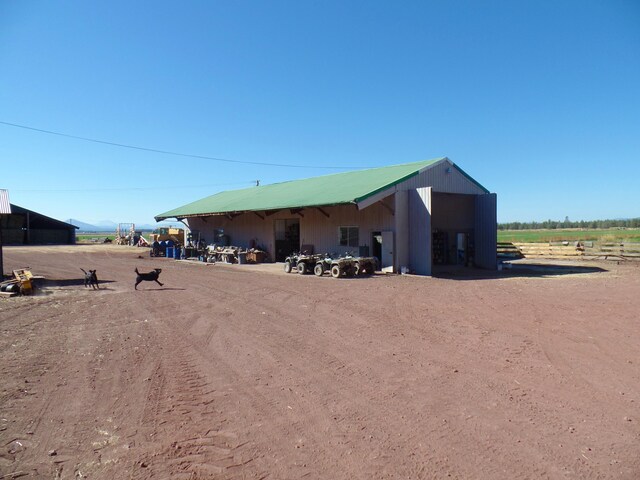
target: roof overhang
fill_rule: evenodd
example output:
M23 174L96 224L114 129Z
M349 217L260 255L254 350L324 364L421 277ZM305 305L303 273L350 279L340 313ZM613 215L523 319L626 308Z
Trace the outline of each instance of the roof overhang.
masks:
M311 205L289 206L284 206L279 208L265 209L259 209L237 210L229 211L207 212L188 214L176 216L164 216L160 215L153 218L158 222L168 219L175 219L178 221L191 218L221 217L236 216L247 213L263 213L269 216L283 210L289 210L293 209L300 210L304 209L323 208L344 205L358 205L357 201L354 201L338 203Z

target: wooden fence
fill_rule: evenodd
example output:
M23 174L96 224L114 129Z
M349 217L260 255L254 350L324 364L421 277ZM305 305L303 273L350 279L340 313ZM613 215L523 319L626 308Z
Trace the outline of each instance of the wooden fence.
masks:
M634 242L603 242L581 241L579 242L522 243L498 243L498 258L504 259L531 258L564 258L575 257L612 259L640 259L640 243Z

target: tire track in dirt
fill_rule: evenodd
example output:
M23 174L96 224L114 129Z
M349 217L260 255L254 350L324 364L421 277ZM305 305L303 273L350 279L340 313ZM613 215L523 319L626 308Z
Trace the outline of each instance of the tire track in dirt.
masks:
M153 380L147 398L147 407L140 426L145 432L146 444L154 445L152 449L143 454L133 466L132 480L152 478L234 478L238 475L247 473L246 467L254 460L243 447L247 444L240 441L234 430L228 414L217 404L227 393L216 389L203 371L202 357L187 353L193 350L192 338L185 334L182 327L166 322L175 319L173 310L165 311L145 297L143 303L151 317L156 318L155 327L161 331L160 336L171 356L164 356ZM158 443L154 441L155 437L172 439Z
M384 468L385 452L397 447L397 440L390 439L392 435L376 431L376 442L369 442L363 450L362 441L374 437L365 431L370 420L375 417L375 410L384 399L371 401L372 383L376 381L365 364L358 365L346 362L328 353L332 349L311 326L307 334L316 341L311 346L275 323L270 323L264 328L242 328L243 350L263 353L266 345L271 353L267 359L262 353L259 364L272 364L271 370L286 372L283 398L289 398L287 409L304 411L304 422L314 426L305 428L305 438L299 439L300 443L297 448L307 446L316 447L326 443L322 439L329 437L334 439L321 455L327 457L338 455L347 456L356 453L368 467L360 467L358 473L354 472L350 475L367 478ZM286 289L264 288L258 298L253 299L251 306L257 320L264 318L259 312L266 308L268 316L264 322L256 321L257 327L273 318L286 318L291 315L286 306L299 294ZM302 356L301 360L326 367L314 374L298 364L285 364L277 358L293 350ZM345 411L339 392L356 386L364 393L360 396L350 397L350 406ZM296 425L298 421L294 415L291 426L285 419L278 427L284 431L286 436L296 437ZM244 303L243 296L235 294L235 288L227 288L222 293L227 303L233 304L233 300ZM321 310L321 321L331 323L336 314L317 305L313 310L314 317ZM283 405L269 403L275 412L282 411ZM307 457L306 462L311 465L312 460ZM378 440L386 435L386 440ZM306 321L303 315L300 322ZM265 388L258 384L256 388ZM298 451L296 457L302 457Z
M449 362L439 365L444 370L434 381L436 388L449 392L450 399L445 401L445 408L438 408L444 415L439 446L435 447L445 458L449 457L447 451L454 450L459 443L472 446L465 452L474 460L475 470L457 471L462 477L503 478L507 470L520 478L548 478L558 473L550 471L548 461L554 454L552 444L526 442L522 432L536 428L530 420L545 413L535 404L527 404L530 391L515 380L510 372L514 365L527 365L536 354L535 345L528 334L524 334L517 348L504 349L503 333L499 324L487 324L483 319L511 311L508 291L504 292L505 299L498 304L487 301L487 295L483 290L484 283L464 283L454 290L456 301L451 303L446 312L432 312L428 331L445 332L439 339L443 351L436 358L448 358ZM426 299L414 294L410 307L413 316L418 319L426 306ZM495 459L503 458L526 458L535 452L536 461L523 461L518 465L510 466ZM476 404L464 407L464 396L467 391L476 391ZM502 437L509 439L501 444L501 452L496 449L495 430L500 430ZM504 364L484 353L504 350ZM461 350L456 344L456 338L465 337L466 346ZM473 312L464 311L464 305L474 304ZM467 365L467 370L458 372L457 365ZM454 376L445 374L452 371L457 372ZM487 372L494 372L490 377Z
M60 300L40 297L23 297L29 304L19 304L10 313L0 311L0 318L7 313L21 319L17 331L14 324L10 333L4 329L4 322L0 323L6 344L0 346L3 350L14 352L10 360L3 362L0 374L3 378L13 380L10 384L5 381L0 401L3 416L10 419L24 408L28 408L35 413L23 422L12 422L2 436L1 442L4 447L17 441L23 446L15 453L2 454L6 468L0 468L0 473L6 469L19 472L25 465L30 465L40 476L50 472L53 466L44 460L44 450L55 441L57 430L55 426L42 425L51 410L55 407L54 400L56 391L46 387L50 377L58 372L67 369L69 359L66 354L68 342L64 313L55 310L44 319L37 312L42 306L57 309ZM37 337L49 338L44 349L32 349L29 344ZM86 300L82 298L73 298L74 305L85 304ZM11 374L16 371L21 371L25 373L23 378L16 378ZM9 395L5 394L7 387L14 389L15 393ZM59 380L58 385L64 384L64 380ZM18 388L15 381L22 382Z
M241 268L214 269L158 260L168 286L185 290L157 289L133 293L132 256L128 250L123 254L109 252L112 258L96 256L93 265L115 280L126 279L110 289L90 312L129 318L133 326L121 321L92 330L87 319L80 321L68 346L92 342L86 349L64 351L68 362L81 362L80 373L62 363L75 387L52 394L73 413L63 417L52 403L44 414L45 421L64 418L65 423L53 428L71 448L58 456L68 458L62 471L41 471L65 480L81 473L92 478L258 478L267 471L271 478L516 478L636 478L638 470L636 414L622 424L623 406L635 395L633 364L620 365L620 375L610 375L631 384L622 403L592 390L618 388L614 380L589 385L586 368L594 368L591 377L601 376L588 354L608 368L630 355L634 335L631 316L609 324L610 333L597 326L598 308L585 307L584 337L595 339L573 341L576 328L567 335L563 328L552 331L547 346L558 356L559 367L551 366L542 349L546 327L554 328L553 315L568 317L571 309L555 309L564 291L583 296L586 283L554 283L556 288L539 288L544 282L519 279L484 282L459 282L396 277L339 281L298 276L249 274ZM71 396L73 388L96 413L97 423ZM40 468L40 458L22 456L25 468ZM87 305L71 304L66 312L75 319ZM49 256L62 269L68 269L69 258ZM63 304L71 298L64 289L53 293ZM615 350L616 328L628 335ZM540 337L536 333L534 306L542 321ZM23 416L35 403L25 396ZM629 294L626 283L620 281L613 286ZM524 295L524 299L503 300L503 295ZM107 443L94 453L92 442ZM45 309L57 314L58 306Z
M550 305L547 290L554 287L549 283L559 279L527 279L533 288L511 291L507 286L502 301L505 311L519 313L512 319L509 331L512 338L521 339L519 344L504 338L503 325L492 331L493 343L483 350L499 349L504 351L505 362L491 384L493 402L504 407L510 420L509 425L503 425L503 431L509 431L516 426L521 430L513 432L515 438L523 441L528 436L536 439L526 445L528 457L533 451L535 462L522 465L523 471L529 472L537 468L540 475L553 478L557 476L577 475L581 478L606 478L594 473L609 467L607 457L616 456L615 452L627 449L629 445L615 440L608 452L593 452L588 446L594 443L594 430L601 436L613 436L620 429L606 421L604 414L590 407L590 398L597 394L590 378L582 379L576 368L579 364L568 361L566 347L576 333L564 330L580 306L568 308L563 299ZM576 403L563 401L560 393L569 389L576 392L582 400ZM538 383L529 379L533 375L546 377L547 388L542 392ZM574 438L579 438L583 448L571 451L563 446L574 443ZM481 293L476 289L472 295L477 298L475 305L481 305ZM493 311L498 307L495 303L488 303L487 308ZM483 387L470 381L474 390ZM615 395L609 395L607 402L615 401ZM522 446L513 452L521 456ZM597 359L595 351L590 361ZM507 350L502 346L511 343ZM534 329L524 328L533 325ZM553 314L548 314L551 307ZM596 345L598 340L592 339Z
M247 402L251 405L249 411L259 412L263 412L266 406L270 412L266 416L280 419L275 422L281 426L277 428L286 430L290 423L286 416L282 416L282 412L285 407L281 402L274 403L274 401L265 397L255 389L244 389L240 392L237 392L236 395L243 398L243 402ZM196 350L200 352L203 358L207 359L211 357L212 353L205 336L205 341L200 341L201 337L190 337L189 335L188 340L192 347L196 347ZM223 370L229 375L232 375L233 369L227 364L223 363L221 359L217 358L215 363L212 367ZM232 385L239 384L241 379L236 377L236 372L231 379L225 379L227 383ZM186 324L179 327L179 332L187 332ZM312 409L309 409L305 416L311 415ZM227 304L230 296L225 294ZM244 341L251 335L243 337ZM244 346L252 350L248 344ZM270 422L274 421L270 418Z

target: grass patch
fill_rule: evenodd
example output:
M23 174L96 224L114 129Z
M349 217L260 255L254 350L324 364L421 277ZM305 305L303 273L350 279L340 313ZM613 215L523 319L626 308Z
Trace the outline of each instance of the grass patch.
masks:
M504 230L498 231L498 242L529 243L542 243L566 241L587 241L610 242L640 242L640 229L627 229L614 228L610 229L573 229L551 230Z
M110 232L96 232L98 233L76 234L76 243L102 243L107 237L113 241L115 239L115 235Z

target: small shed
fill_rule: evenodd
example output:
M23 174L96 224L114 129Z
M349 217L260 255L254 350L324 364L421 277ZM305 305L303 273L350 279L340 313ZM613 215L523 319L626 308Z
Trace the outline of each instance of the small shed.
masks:
M10 214L0 215L0 234L3 240L4 245L64 245L75 244L76 237L75 232L78 227L52 218L14 204L10 204Z
M450 160L445 157L431 160L342 173L219 193L155 216L156 221L173 218L184 222L191 229L193 238L199 238L210 244L230 244L243 247L259 246L268 252L272 260L279 261L303 246L312 246L316 253L349 254L378 257L383 271L408 271L423 275L431 275L433 265L452 264L496 269L497 214L497 197Z

